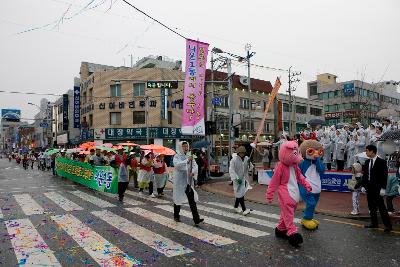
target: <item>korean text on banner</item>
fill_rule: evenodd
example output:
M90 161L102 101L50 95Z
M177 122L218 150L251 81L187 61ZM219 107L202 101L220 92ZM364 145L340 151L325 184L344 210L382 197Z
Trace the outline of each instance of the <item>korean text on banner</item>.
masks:
M278 92L281 85L280 79L278 78L277 78L274 85L273 89L269 98L269 100L265 110L263 118L259 126L257 131L257 135L255 139L254 143L257 143L260 135L262 133L264 126L265 120L268 114L270 108Z
M186 41L186 63L183 107L182 124L182 134L191 135L205 135L204 106L204 95L205 75L207 59L208 49L209 44L188 39Z

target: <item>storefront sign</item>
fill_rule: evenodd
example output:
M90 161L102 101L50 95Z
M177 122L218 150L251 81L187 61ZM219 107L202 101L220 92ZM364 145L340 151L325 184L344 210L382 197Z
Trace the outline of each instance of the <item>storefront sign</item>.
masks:
M346 118L354 118L358 117L359 113L360 112L356 111L352 110L354 111L345 111L343 116Z
M94 130L92 129L89 130L85 129L81 129L81 139L82 141L93 140L94 132Z
M349 84L344 84L344 88L343 90L344 96L354 96L355 94L355 92L354 83L347 83Z
M80 126L80 88L79 86L75 86L74 89L74 110L73 114L74 122L74 128L80 128L81 124Z
M63 94L63 118L62 127L64 131L68 131L69 123L68 113L69 105L69 101L68 99L69 95L67 94Z
M178 87L178 81L174 80L175 81L147 81L146 86L147 84L147 88L159 89L164 88L173 89L177 89Z
M118 177L116 169L109 166L98 166L94 167L89 164L77 161L73 161L65 158L56 158L56 169L57 175L64 177L98 191L107 192L115 194L119 193L118 192Z
M146 130L146 126L141 128L105 128L105 140L117 140L146 139L147 137ZM149 127L149 138L170 138L172 139L177 138L181 138L182 133L180 128L156 127Z
M207 60L208 48L209 44L188 39L186 41L186 65L183 106L184 106L182 117L182 132L186 134L205 135L204 106L204 93L205 73Z
M65 134L59 135L57 137L57 144L60 145L67 144L68 142L68 135L66 132Z
M325 113L325 118L327 119L340 118L342 114L341 112L331 112L329 113Z

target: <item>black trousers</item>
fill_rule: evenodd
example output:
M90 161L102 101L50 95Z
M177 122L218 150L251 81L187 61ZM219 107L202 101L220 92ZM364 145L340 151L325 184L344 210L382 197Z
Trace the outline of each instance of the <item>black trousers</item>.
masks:
M185 191L185 193L187 197L192 214L193 220L195 223L199 223L200 221L200 217L198 212L196 203L194 199L194 193L190 186L188 185ZM174 218L175 218L179 219L180 217L179 213L180 213L181 206L174 203Z
M128 186L129 182L118 182L118 190L119 200L122 201L124 196L124 194Z
M243 211L247 210L246 209L245 204L244 197L240 197L242 198L236 198L235 201L234 208L238 208L239 204L240 204Z
M344 162L346 161L342 160L337 160L337 170L340 171L344 170Z
M382 221L386 228L392 228L391 222L384 201L383 197L379 195L379 191L371 189L367 189L367 195L368 207L370 212L371 220L371 224L375 226L378 226L378 222L377 211L379 208L379 212L382 219Z
M387 210L390 212L394 212L395 211L393 205L392 200L393 202L393 200L396 196L394 195L392 196L387 196L386 199Z
M327 163L327 169L330 170L331 170L331 163Z

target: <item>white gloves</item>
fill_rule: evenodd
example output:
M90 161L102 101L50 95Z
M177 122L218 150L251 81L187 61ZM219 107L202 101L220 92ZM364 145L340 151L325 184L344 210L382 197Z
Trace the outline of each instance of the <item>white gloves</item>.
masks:
M363 187L361 187L361 192L365 194L366 193L366 189Z
M386 190L385 189L381 189L380 192L380 196L382 196L382 197L386 194Z
M251 143L250 145L254 150L256 148L256 144L255 143Z

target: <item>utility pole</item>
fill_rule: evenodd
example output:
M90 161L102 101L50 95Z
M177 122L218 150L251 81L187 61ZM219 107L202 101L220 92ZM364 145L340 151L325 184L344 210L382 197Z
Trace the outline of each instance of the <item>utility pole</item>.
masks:
M293 117L294 117L293 101L292 92L293 92L297 89L296 88L292 88L292 84L301 81L297 78L293 78L296 76L301 75L301 72L292 72L291 70L292 66L290 66L288 72L289 70L288 79L288 90L287 90L289 97L289 136L292 136L294 130L295 133L296 128L295 126L293 130L293 121L295 121Z
M252 126L253 125L252 122L251 111L252 107L251 94L251 86L250 67L250 58L255 55L255 52L250 52L251 50L251 45L252 44L248 43L245 45L245 49L247 53L246 57L247 63L247 67L248 71L247 76L248 84L248 88L249 106L249 112L248 117L249 115L249 119L250 127L249 125L250 131L252 131L254 130Z
M232 133L233 133L232 129L232 125L233 105L233 100L232 89L231 60L232 59L228 58L226 60L227 65L228 79L228 84L229 104L229 113L228 140L228 162L230 161L233 143L234 143Z
M145 103L146 107L145 112L146 128L146 133L147 145L151 144L150 143L149 140L149 121L148 123L149 115L148 117L149 113L149 96L145 96Z

